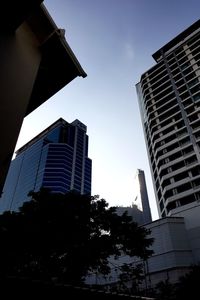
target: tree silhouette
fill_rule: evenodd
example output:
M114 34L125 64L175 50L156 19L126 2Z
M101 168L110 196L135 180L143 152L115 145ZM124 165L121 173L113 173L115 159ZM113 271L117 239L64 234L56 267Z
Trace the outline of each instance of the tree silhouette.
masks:
M170 283L169 279L168 279L164 281L160 281L156 286L155 291L154 291L156 295L156 299L159 300L176 300L177 298L176 292L177 294L176 285L177 284L174 284Z
M193 295L197 295L199 294L199 290L200 278L200 265L192 265L191 268L190 272L179 278L179 281L176 286L176 299L179 300L183 300L191 298L191 294ZM198 295L197 297L198 300Z
M40 192L31 192L32 200L24 203L18 212L6 212L0 216L0 237L1 241L0 254L0 276L23 276L40 279L50 279L55 278L60 281L75 284L80 284L84 278L88 271L94 270L103 274L108 274L110 270L108 260L109 255L114 255L117 259L122 253L131 256L137 256L144 259L150 256L152 252L147 248L152 244L153 240L148 237L149 231L143 227L139 227L126 213L121 216L117 215L114 208L108 207L108 203L103 199L99 199L99 196L90 196L82 195L71 192L65 195L51 193L45 189L41 189Z
M193 295L198 295L198 290L200 282L200 265L198 264L196 265L191 265L190 268L190 272L188 269L188 272L184 275L179 277L179 280L175 283L171 283L169 279L165 281L160 281L156 286L154 292L154 296L159 300L186 300L190 299ZM198 297L194 299L200 299Z

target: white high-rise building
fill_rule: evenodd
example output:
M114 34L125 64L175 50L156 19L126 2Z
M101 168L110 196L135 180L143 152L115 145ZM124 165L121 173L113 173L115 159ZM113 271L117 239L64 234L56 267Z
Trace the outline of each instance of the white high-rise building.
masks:
M172 216L187 209L199 205L200 197L200 19L153 54L156 64L142 75L139 83L136 85L147 148L157 202L158 209L160 217L168 216Z
M200 19L185 30L153 54L156 64L142 75L140 81L136 86L145 138L154 187L159 215L162 219L149 223L146 227L151 230L151 235L155 240L153 246L154 254L148 261L148 275L151 280L151 284L155 283L162 279L168 279L172 282L177 281L179 276L188 270L191 265L200 263L200 144Z

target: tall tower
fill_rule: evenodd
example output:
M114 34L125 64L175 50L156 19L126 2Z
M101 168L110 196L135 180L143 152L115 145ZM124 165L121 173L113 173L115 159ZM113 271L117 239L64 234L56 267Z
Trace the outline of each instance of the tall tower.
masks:
M148 223L152 221L151 213L150 209L148 196L146 184L145 175L143 170L139 169L138 169L135 176L136 194L133 204L135 204L142 213L141 215L142 217L142 222L143 224Z
M50 188L51 192L65 193L71 190L74 190L82 194L91 194L91 176L92 162L88 157L88 137L86 133L87 127L78 120L68 123L61 118L54 123L22 147L16 152L16 158L12 161L4 187L2 196L0 199L0 211L2 212L6 210L17 210L23 203L23 202L28 200L28 193L32 190L37 191L42 187Z
M159 213L160 217L170 216L180 211L199 205L200 197L200 19L153 54L156 64L142 75L140 81L136 86L146 143L152 175Z

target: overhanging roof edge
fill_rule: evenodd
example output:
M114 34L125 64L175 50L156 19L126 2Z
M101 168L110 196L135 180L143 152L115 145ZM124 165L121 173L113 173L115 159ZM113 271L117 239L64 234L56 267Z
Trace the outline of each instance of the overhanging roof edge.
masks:
M55 31L57 34L61 43L67 52L77 69L79 74L80 77L81 75L84 79L87 75L81 66L75 55L67 42L64 35L65 30L61 29L59 29L51 16L48 11L44 4L43 3L40 5L44 13L49 20L53 27L54 27Z

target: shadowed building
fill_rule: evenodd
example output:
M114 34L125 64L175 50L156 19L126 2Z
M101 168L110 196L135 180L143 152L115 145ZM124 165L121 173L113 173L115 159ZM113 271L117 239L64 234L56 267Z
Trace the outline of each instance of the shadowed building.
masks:
M28 194L31 190L37 191L42 187L49 188L51 192L62 193L64 194L72 190L76 191L82 194L91 194L91 182L92 162L88 157L88 137L86 133L87 127L77 119L70 124L61 118L54 123L22 147L16 152L16 158L11 162L9 170L0 200L0 212L3 212L7 210L17 210L23 203L29 199Z
M31 0L27 1L21 0L16 1L4 1L1 6L0 19L1 30L0 31L0 66L0 97L1 101L0 106L1 115L0 120L0 138L1 142L0 155L0 193L2 190L4 182L14 150L19 133L24 117L34 110L76 77L79 76L85 77L86 75L65 39L63 29L58 29L45 7L41 4L42 0ZM9 127L9 131L4 129Z

